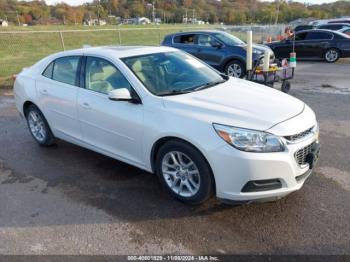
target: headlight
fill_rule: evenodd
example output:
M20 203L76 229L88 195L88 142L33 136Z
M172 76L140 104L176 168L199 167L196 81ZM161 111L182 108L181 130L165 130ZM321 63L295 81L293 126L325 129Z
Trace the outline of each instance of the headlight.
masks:
M264 52L258 49L254 48L253 49L253 54L261 55L265 53Z
M228 143L238 149L243 151L252 152L279 152L284 151L285 148L283 143L280 138L272 134L266 132L247 129L233 127L217 124L213 124L214 128L219 136Z

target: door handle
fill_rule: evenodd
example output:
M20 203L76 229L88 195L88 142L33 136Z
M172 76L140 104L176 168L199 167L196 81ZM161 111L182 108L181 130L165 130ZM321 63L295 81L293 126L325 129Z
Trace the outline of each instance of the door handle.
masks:
M84 102L81 104L82 107L87 109L91 109L90 105L88 104L90 103Z
M45 89L41 89L41 93L44 95L47 95L48 93L49 92Z

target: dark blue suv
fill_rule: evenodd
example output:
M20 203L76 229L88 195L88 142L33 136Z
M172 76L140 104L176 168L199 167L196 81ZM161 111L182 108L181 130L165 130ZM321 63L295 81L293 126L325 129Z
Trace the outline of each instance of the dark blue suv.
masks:
M246 70L246 43L231 34L222 31L212 30L199 31L183 32L167 35L161 45L174 47L190 53L220 71L225 73L230 76L240 77L241 78L245 76ZM270 58L273 62L274 58L273 52L269 47L262 45L254 45L253 52L253 60L256 62L264 53L266 49L270 49L271 54Z

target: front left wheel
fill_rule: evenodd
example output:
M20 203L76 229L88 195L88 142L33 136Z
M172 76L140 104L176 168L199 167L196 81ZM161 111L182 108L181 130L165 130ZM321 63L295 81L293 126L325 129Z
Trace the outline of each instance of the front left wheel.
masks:
M193 204L199 204L205 201L212 195L214 188L214 180L209 166L203 155L194 147L184 142L175 140L165 143L159 150L156 157L156 172L163 185L172 196L186 203Z
M26 118L28 127L31 134L36 141L37 142L42 146L50 146L54 144L55 142L55 138L52 133L50 128L45 118L39 109L34 105L31 105L26 109L25 114Z

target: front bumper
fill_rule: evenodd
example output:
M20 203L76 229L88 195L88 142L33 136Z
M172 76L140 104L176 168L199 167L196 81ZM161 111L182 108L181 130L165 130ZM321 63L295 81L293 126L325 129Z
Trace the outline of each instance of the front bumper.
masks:
M217 197L225 202L230 201L241 202L261 200L277 199L285 196L301 188L306 180L311 174L314 162L302 166L298 164L295 157L295 153L299 150L312 144L318 144L316 136L295 144L287 144L285 152L265 153L252 153L240 151L227 144L209 153L209 160L215 177ZM261 190L254 192L244 192L242 190L249 181L263 181L266 180L279 180L281 185L278 189ZM311 159L317 161L317 156Z

